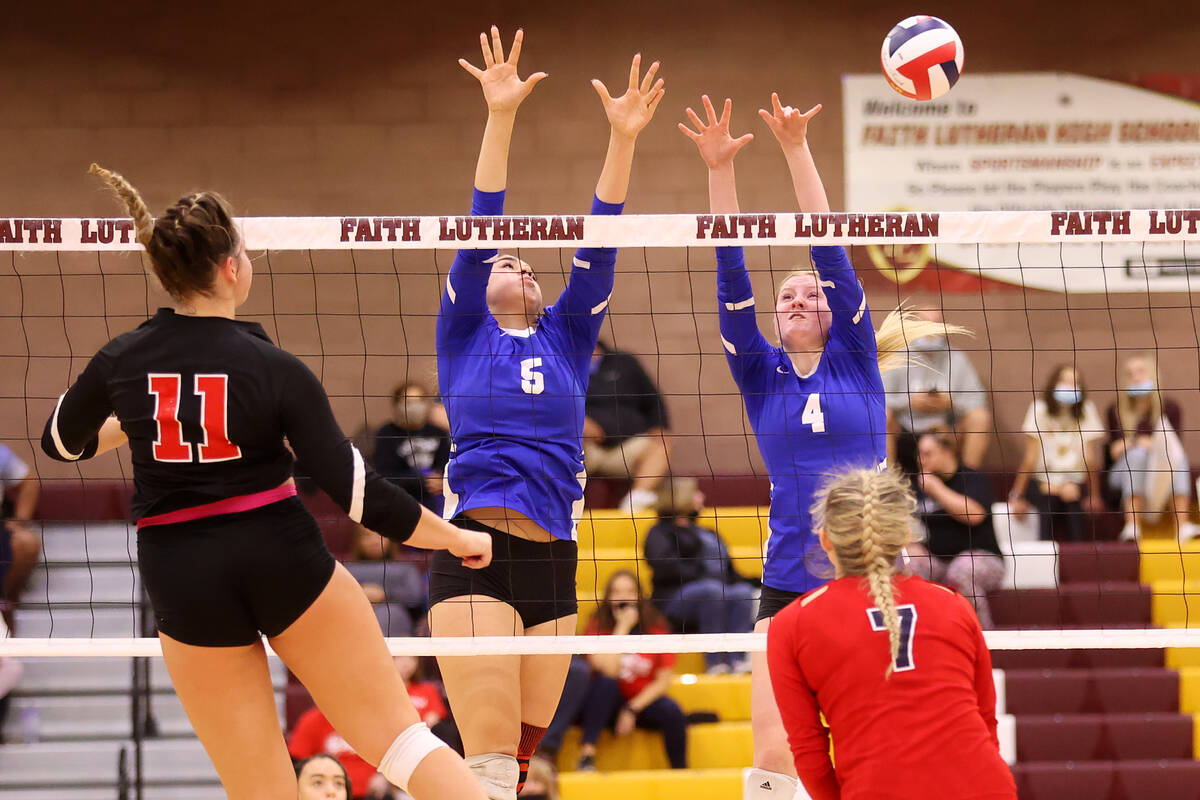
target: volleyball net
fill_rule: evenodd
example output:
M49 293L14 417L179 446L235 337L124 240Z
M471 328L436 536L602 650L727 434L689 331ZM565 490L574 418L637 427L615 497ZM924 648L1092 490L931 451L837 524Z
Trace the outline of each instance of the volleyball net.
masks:
M993 499L987 508L1005 564L1003 581L991 587L989 645L998 650L1200 647L1200 543L1188 540L1195 519L1200 333L1194 290L1200 287L1200 212L1194 209L1006 212L584 216L246 218L241 222L256 281L239 318L261 323L274 341L306 362L323 382L342 427L370 457L376 430L393 417L393 389L410 381L436 391L435 319L455 249L500 247L533 265L549 304L569 280L576 247L619 247L616 282L600 339L634 356L655 380L668 408L669 474L696 478L706 500L696 523L720 534L733 567L750 582L760 577L768 535L769 483L718 333L714 246L744 246L763 333L772 340L771 301L788 272L811 263L807 246L842 244L863 283L876 327L898 305L933 310L974 333L949 342L980 379L976 389L936 369L927 386L909 374L907 401L931 393L970 395L988 413L978 470L987 476ZM140 323L168 301L151 281L128 219L0 219L0 421L0 441L31 469L42 487L37 519L25 525L40 542L41 559L15 613L15 635L0 641L0 656L157 656L136 568L136 540L126 521L132 474L126 452L68 466L40 454L40 431L57 398L104 342ZM629 571L648 593L654 577L643 547L658 518L652 510L633 513L615 507L629 489L628 478L592 475L578 532L581 631L615 573ZM630 637L483 637L455 641L393 636L393 650L415 654L630 652ZM1130 433L1147 449L1142 463L1111 457L1109 408L1119 416L1131 382L1126 362L1139 355L1155 363L1153 413L1171 424ZM1096 444L1083 484L1104 496L1082 510L1014 505L1012 485L1023 470L1044 494L1058 491L1052 465L1060 450L1078 449L1071 436ZM1042 429L1031 407L1054 392L1048 382L1061 364L1072 368L1096 413L1072 431ZM681 634L639 639L637 652L739 652L762 649L764 637L746 633L694 633L690 623ZM303 492L336 556L356 560L354 527L317 493ZM1123 502L1133 485L1145 496L1131 541ZM385 562L384 584L401 572L423 576L422 558ZM389 613L420 615L420 593L384 601ZM1036 467L1023 466L1032 440L1041 448ZM970 431L951 426L948 433L961 447ZM889 405L904 419L904 398Z

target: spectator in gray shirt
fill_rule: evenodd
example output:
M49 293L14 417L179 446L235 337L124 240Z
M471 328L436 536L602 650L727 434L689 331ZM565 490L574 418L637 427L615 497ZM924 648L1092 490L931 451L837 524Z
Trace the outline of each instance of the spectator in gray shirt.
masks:
M917 441L923 433L943 431L953 432L958 440L961 464L972 469L979 469L991 440L992 421L986 391L965 353L953 348L943 336L920 338L910 344L911 360L909 366L883 373L888 415L889 453L908 475L917 473ZM942 312L932 309L921 312L921 316L931 321L942 322Z

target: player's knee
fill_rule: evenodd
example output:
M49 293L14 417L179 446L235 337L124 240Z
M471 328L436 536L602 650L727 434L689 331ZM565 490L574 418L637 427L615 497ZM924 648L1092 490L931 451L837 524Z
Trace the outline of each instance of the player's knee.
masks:
M516 800L520 771L518 761L514 756L497 753L485 753L467 757L466 762L470 770L476 777L489 800Z
M443 741L436 737L425 723L421 722L412 725L400 733L385 753L378 766L378 770L393 784L406 790L413 774L425 758L435 750L447 746Z

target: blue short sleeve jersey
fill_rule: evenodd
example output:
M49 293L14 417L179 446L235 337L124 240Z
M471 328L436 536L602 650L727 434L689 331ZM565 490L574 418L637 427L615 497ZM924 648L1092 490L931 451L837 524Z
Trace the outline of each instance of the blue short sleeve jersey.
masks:
M842 246L817 246L810 251L833 316L825 351L812 375L797 375L785 351L768 343L758 330L753 294L742 248L730 247L717 249L718 302L721 337L732 375L741 392L771 482L770 533L767 543L763 580L770 588L805 593L833 577L813 530L810 509L815 493L828 473L848 468L877 468L886 459L886 428L885 401L874 333L865 295Z
M438 384L451 424L452 454L445 471L445 518L475 508L502 507L522 513L559 539L574 540L586 479L581 448L590 362L613 288L616 250L611 248L582 248L576 252L568 285L557 301L546 309L536 325L526 330L501 329L486 307L486 289L496 249L459 250L448 276L437 321ZM474 192L472 215L502 215L504 192ZM623 206L597 200L593 201L592 214L620 214Z

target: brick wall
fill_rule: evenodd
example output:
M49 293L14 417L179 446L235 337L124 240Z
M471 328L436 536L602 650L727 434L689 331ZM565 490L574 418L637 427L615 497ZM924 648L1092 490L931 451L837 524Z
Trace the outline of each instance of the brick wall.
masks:
M825 103L811 140L835 208L841 206L841 73L876 71L881 36L912 9L877 2L836 6L766 0L759 2L615 2L589 6L536 2L436 5L407 3L287 4L123 5L67 2L6 12L0 43L0 215L114 215L114 202L84 171L92 159L125 172L156 209L190 188L217 187L246 215L425 214L465 210L484 111L476 85L455 63L457 56L479 59L475 36L489 22L528 28L522 70L550 73L520 114L512 154L509 210L536 213L585 210L603 157L607 128L589 77L620 85L634 50L663 61L669 92L652 127L641 138L628 210L634 213L694 211L706 207L704 168L674 125L702 91L736 99L735 129L760 137L737 162L745 209L788 209L792 204L782 160L754 111L776 89L792 104ZM432 375L432 315L448 256L284 255L259 263L256 289L245 311L320 372L348 431L386 415L385 396L397 379ZM668 394L686 471L744 472L759 464L716 338L710 253L630 250L623 253L608 335L619 346L642 354ZM147 287L132 256L0 259L0 439L31 456L28 439L39 432L51 401L105 339L133 326L160 301ZM941 3L936 11L954 23L968 46L968 70L1064 70L1103 76L1194 70L1199 13L1185 4L1126 3L1100 0L1085 5ZM994 298L955 297L956 319L979 330L974 359L996 392L999 427L1015 429L1029 399L1029 387L1074 347L1099 347L1081 358L1093 386L1114 386L1114 349L1196 344L1196 325L1186 297L1139 298L1119 298L1131 309L1062 311L1062 299L1015 294ZM1195 350L1164 358L1165 383L1188 388L1189 428L1197 423ZM560 289L569 254L538 253L534 258L550 298ZM82 467L86 476L128 474L112 455ZM37 467L47 477L79 474L38 455ZM991 459L1014 465L1014 438L1006 437ZM873 292L872 306L881 310L897 301L894 292ZM767 274L755 276L759 293L771 292ZM1104 298L1079 298L1079 306L1102 307Z

